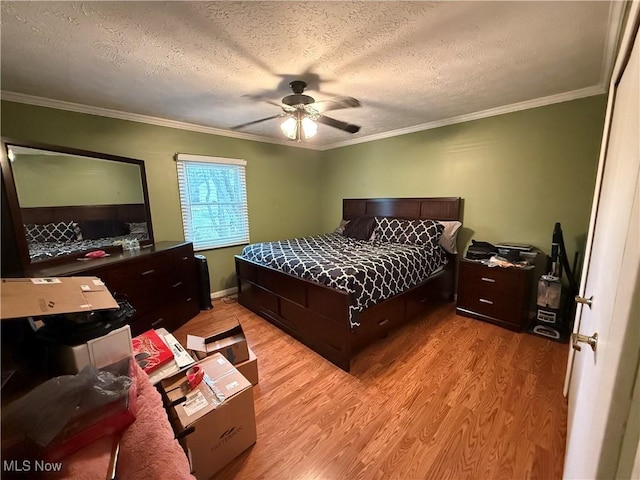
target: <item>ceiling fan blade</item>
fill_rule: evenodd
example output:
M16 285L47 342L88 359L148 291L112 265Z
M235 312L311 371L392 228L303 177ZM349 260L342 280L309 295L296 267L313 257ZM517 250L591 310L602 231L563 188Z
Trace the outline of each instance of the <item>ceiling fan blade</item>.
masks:
M237 130L252 125L266 121L277 118L282 116L282 114L277 114L279 115L275 115L257 120L250 122L238 125L231 127L231 130Z
M360 102L356 99L352 97L336 97L331 99L321 100L316 102L312 105L319 105L321 111L326 111L347 108L359 107L361 106Z
M249 94L247 94L242 96L249 98L253 100L265 102L269 104L273 105L277 107L282 108L282 104L276 102L263 96L259 95Z
M353 134L358 132L361 127L356 125L341 121L337 120L333 118L322 115L322 116L318 117L316 121L332 127L340 129Z

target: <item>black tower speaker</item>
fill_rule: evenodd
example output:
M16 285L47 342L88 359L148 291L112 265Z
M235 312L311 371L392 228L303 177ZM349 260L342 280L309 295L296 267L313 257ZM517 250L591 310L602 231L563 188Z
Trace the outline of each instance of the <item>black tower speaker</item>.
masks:
M202 255L194 255L197 267L198 286L199 304L200 310L208 310L213 308L210 293L210 284L208 266L206 257Z

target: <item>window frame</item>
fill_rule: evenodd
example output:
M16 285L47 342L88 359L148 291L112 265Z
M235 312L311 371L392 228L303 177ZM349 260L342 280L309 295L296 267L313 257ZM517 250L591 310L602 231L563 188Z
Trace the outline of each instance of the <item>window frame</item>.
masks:
M175 155L179 197L183 231L185 240L193 243L194 252L250 244L250 239L246 179L246 160L240 159L179 153ZM193 227L193 207L197 204L192 203L189 193L188 170L190 165L210 166L219 165L225 168L232 167L236 172L236 179L239 183L240 195L240 200L228 204L240 209L239 213L241 225L239 226L240 234L235 236L227 236L220 239L209 238L205 240L197 240ZM205 205L218 207L220 203L216 202L202 203L197 205Z

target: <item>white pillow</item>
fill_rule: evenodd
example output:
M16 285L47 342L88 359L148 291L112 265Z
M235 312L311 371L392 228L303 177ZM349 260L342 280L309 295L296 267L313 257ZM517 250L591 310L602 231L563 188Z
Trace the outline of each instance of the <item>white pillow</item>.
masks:
M342 219L339 226L334 230L334 233L343 234L346 224L349 223L349 220Z
M462 223L458 221L437 221L445 227L439 241L440 245L449 253L454 254L458 254L457 247L457 233L462 225Z

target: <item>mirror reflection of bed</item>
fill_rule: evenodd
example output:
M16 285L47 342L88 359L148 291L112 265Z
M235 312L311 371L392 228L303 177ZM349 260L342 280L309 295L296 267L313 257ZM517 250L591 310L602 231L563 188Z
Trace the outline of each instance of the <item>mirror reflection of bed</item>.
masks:
M135 240L144 245L153 241L145 198L143 167L139 161L113 157L98 158L64 152L7 143L7 150L16 191L23 230L28 252L28 263L44 262L83 255L86 251L120 249L123 243Z
M30 262L36 262L98 249L107 249L121 246L123 242L136 239L141 242L149 239L144 204L120 204L122 205L80 206L22 208L23 224L29 249Z

